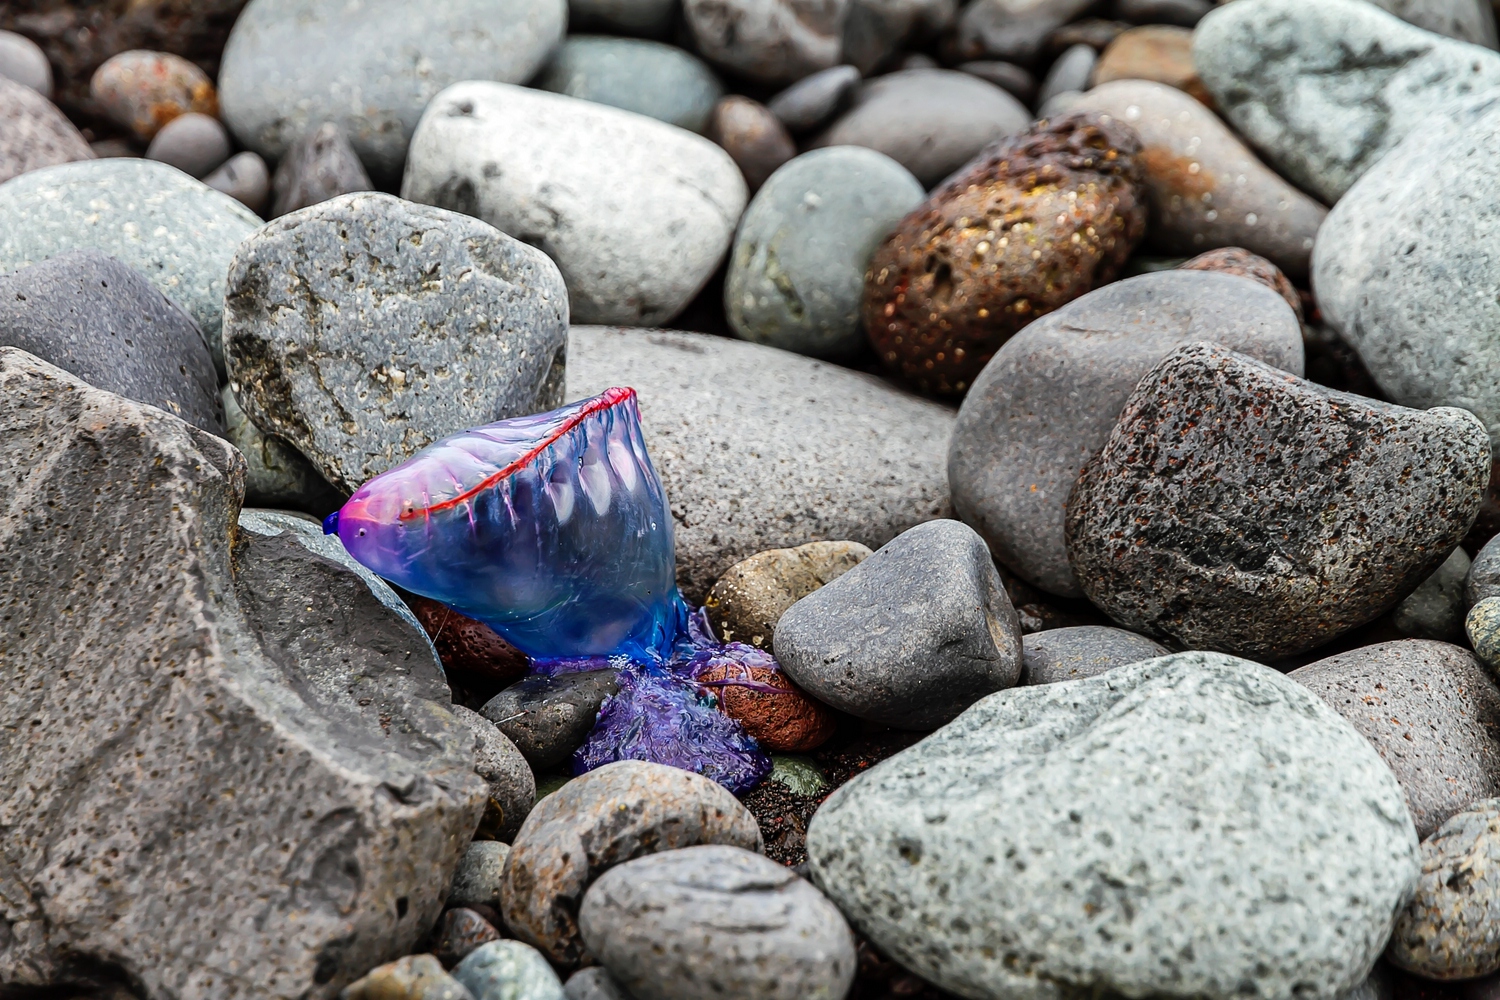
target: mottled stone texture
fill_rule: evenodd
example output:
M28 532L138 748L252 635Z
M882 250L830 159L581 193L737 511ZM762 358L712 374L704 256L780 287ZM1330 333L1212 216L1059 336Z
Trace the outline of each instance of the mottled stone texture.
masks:
M94 158L94 154L75 126L45 97L30 88L0 76L0 146L0 183L32 170L67 162Z
M357 575L309 552L292 536L242 533L231 551L244 465L227 443L159 411L92 388L18 350L0 347L0 621L0 885L0 982L37 986L111 969L126 975L149 1000L230 1000L280 995L331 1000L342 985L414 946L440 911L445 885L483 808L483 784L474 774L474 739L445 707L449 695L424 636L385 608Z
M775 624L792 604L856 566L872 553L868 547L857 542L827 541L761 552L730 567L714 585L704 603L704 608L717 635L723 642L739 642L765 649L771 648Z
M1500 798L1476 803L1473 808L1451 818L1422 845L1422 871L1415 895L1398 920L1386 955L1394 965L1433 979L1466 979L1500 971L1500 941L1494 931L1500 919Z

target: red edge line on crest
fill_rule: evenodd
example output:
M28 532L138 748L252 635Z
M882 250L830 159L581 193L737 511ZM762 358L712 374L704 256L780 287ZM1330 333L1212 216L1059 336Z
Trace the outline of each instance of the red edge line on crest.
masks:
M527 452L503 468L457 496L428 507L406 511L398 515L398 520L405 521L455 507L467 501L479 493L493 486L527 464L539 454L591 415L634 398L637 394L633 388L612 387L596 397L554 432Z

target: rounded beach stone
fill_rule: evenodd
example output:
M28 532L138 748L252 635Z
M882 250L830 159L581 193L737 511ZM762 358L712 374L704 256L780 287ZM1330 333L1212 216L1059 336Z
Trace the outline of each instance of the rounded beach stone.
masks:
M478 1000L463 986L446 973L437 958L428 953L408 956L378 967L344 989L339 995L342 1000Z
M961 71L976 76L1005 90L1028 107L1035 98L1038 84L1033 74L1023 67L1007 62L995 60L977 60L959 64L956 68Z
M275 217L330 200L340 195L373 189L373 185L354 148L338 125L327 121L293 143L281 159L272 182L276 200L270 214Z
M850 0L683 0L683 18L699 52L719 66L761 84L787 84L839 63L842 50L842 33Z
M1004 344L981 374L961 405L948 453L948 479L957 512L985 538L996 558L1031 584L1064 597L1084 596L1067 557L1064 526L1067 497L1085 464L1104 446L1139 379L1173 350L1196 341L1213 341L1299 375L1303 372L1303 342L1297 318L1275 292L1235 276L1168 269L1105 285L1040 318Z
M371 192L342 196L270 222L239 245L230 268L224 316L230 383L255 425L290 442L336 487L349 493L448 433L561 405L568 311L562 278L547 256L476 219Z
M594 725L603 701L618 690L614 668L547 675L532 675L523 678L501 692L484 705L481 714L510 738L533 767L543 769L565 761L583 742Z
M1447 980L1483 976L1500 970L1500 939L1495 930L1500 918L1500 799L1491 798L1477 803L1446 821L1422 846L1422 869L1416 892L1397 920L1386 955L1391 964L1430 979Z
M1115 119L1078 113L1040 122L1024 133L997 144L934 192L876 251L869 266L862 312L865 327L883 363L925 392L961 396L997 350L1019 328L1116 277L1146 228L1146 191L1138 136Z
M1129 29L1119 34L1104 48L1094 68L1092 82L1095 87L1121 80L1149 81L1165 85L1186 93L1203 104L1212 107L1213 99L1198 76L1192 54L1193 32L1183 27L1154 24Z
M810 131L824 124L847 104L859 86L862 77L858 68L850 65L841 65L825 69L804 78L779 93L768 102L768 109L793 133Z
M1104 626L1075 626L1030 633L1022 637L1023 661L1022 685L1050 684L1093 677L1118 667L1168 654L1169 650L1150 639L1125 630Z
M1080 43L1068 47L1053 63L1041 85L1036 98L1038 105L1044 105L1055 96L1065 93L1082 92L1088 88L1097 57L1096 53L1092 46Z
M814 147L845 145L863 146L882 152L908 169L926 186L934 185L967 163L989 144L1024 131L1031 117L1027 109L1005 91L970 74L944 69L907 69L877 77L861 85L850 108L810 144Z
M1017 684L1022 669L1019 622L982 539L961 521L935 520L908 530L853 568L795 603L777 622L774 645L777 660L789 676L813 696L843 712L898 728L933 729L947 722L982 696Z
M1055 31L1082 15L1092 5L1090 0L975 0L964 7L958 18L955 43L956 54L966 60L997 59L1024 65L1033 65L1043 53Z
M841 786L818 810L807 833L814 880L881 951L940 988L977 1000L1052 996L1056 985L1137 996L1262 997L1337 996L1361 983L1382 949L1418 869L1418 842L1398 784L1371 746L1316 695L1267 667L1217 653L1184 653L1120 667L1102 676L1063 684L1028 686L991 695L937 733Z
M252 0L236 21L224 52L220 77L225 121L242 144L274 162L297 140L327 121L338 125L349 138L366 168L378 178L399 178L412 134L427 105L446 87L463 79L521 83L533 77L563 36L567 17L567 0L431 0L417 5L401 0L364 0L355 7L341 0Z
M340 508L349 497L330 485L312 464L291 445L279 437L261 432L244 413L230 386L224 386L221 392L225 430L223 436L240 451L246 462L245 503L249 506L298 510L322 517Z
M511 841L536 801L535 777L527 761L512 741L484 716L455 703L451 709L477 739L475 771L485 780L489 793L485 813L480 822L478 834L494 840Z
M571 35L558 48L545 68L531 85L539 89L624 109L698 133L705 131L715 103L723 95L723 85L704 62L680 48L655 41L602 36Z
M517 940L498 940L482 945L471 952L452 970L452 977L469 990L476 1000L565 1000L562 982L545 957L535 948Z
M260 212L265 208L270 192L270 174L264 160L254 152L246 151L234 155L218 168L202 179L207 186L230 196L254 212Z
M705 135L729 154L739 168L751 193L756 192L775 171L797 155L797 147L787 130L767 107L742 95L732 94L720 99L714 107Z
M1200 254L1178 265L1178 269L1207 271L1243 277L1253 280L1277 292L1293 311L1300 323L1304 321L1302 301L1297 289L1277 266L1265 258L1239 247L1224 247Z
M231 150L228 133L216 118L197 112L188 112L174 118L163 126L151 141L146 153L146 158L166 163L196 178L202 178L224 163L229 157Z
M1455 548L1445 561L1392 611L1392 622L1400 633L1414 638L1458 642L1464 639L1464 620L1466 608L1464 600L1464 584L1471 567L1470 559L1462 548Z
M716 582L704 602L704 608L719 639L724 642L738 642L764 649L771 648L775 624L791 605L856 566L871 554L870 548L855 541L811 542L794 548L766 550L733 565Z
M763 840L753 816L725 788L699 775L666 766L633 760L612 763L574 779L538 803L515 840L505 868L502 890L502 910L507 928L518 937L541 948L558 968L570 969L589 963L590 957L578 932L577 913L591 882L616 864L661 851L717 842L760 852Z
M456 869L446 904L451 907L464 907L478 905L494 908L499 908L503 868L510 849L507 844L491 840L476 840L470 844Z
M53 95L53 75L47 56L37 44L25 36L11 31L0 31L0 76L21 84L35 91L45 98L51 99Z
M433 642L447 674L479 678L489 682L512 683L529 672L529 659L486 624L462 614L436 601L414 594L407 594L404 598Z
M1500 544L1493 537L1474 557L1464 583L1464 607L1471 607L1487 597L1500 596Z
M1226 649L1270 660L1307 650L1386 612L1430 574L1463 538L1479 509L1490 470L1489 438L1473 414L1453 408L1418 411L1330 390L1221 347L1196 343L1173 352L1141 379L1102 451L1084 469L1068 501L1066 533L1070 561L1086 595L1117 622L1145 634L1171 637L1190 647Z
M704 845L659 853L620 864L601 875L588 890L579 913L579 926L589 950L631 994L663 1000L696 1000L716 994L752 1000L842 1000L852 984L857 964L853 934L837 908L806 880L768 858L734 846Z
M481 914L469 909L460 907L447 910L440 919L431 936L431 951L446 966L452 967L482 945L501 939L500 933Z
M0 216L6 223L0 230L0 272L27 266L70 249L92 248L102 251L145 275L160 291L198 322L222 375L221 332L227 273L237 246L261 224L259 219L239 202L166 165L145 159L122 158L71 163L34 171L0 186Z
M45 96L22 84L0 76L0 184L33 170L74 161L94 159L96 155L75 126Z
M747 734L754 738L764 749L772 751L809 751L825 743L837 729L837 720L827 707L806 695L782 672L771 666L731 666L710 667L694 678L716 694L722 712L741 724ZM764 687L776 688L778 693L766 691Z
M863 347L865 338L860 327L860 308L866 269L873 252L907 214L924 200L924 191L916 179L897 162L873 150L854 147L835 147L808 152L779 168L755 195L741 220L731 250L724 294L726 319L740 338L813 356L850 357Z
M219 113L219 102L212 81L201 68L179 55L146 50L131 50L114 55L100 65L90 81L90 96L101 111L116 123L128 129L142 142L150 142L160 129L179 115L192 112L215 116Z
M450 87L431 102L414 137L402 192L404 198L471 214L542 250L557 264L567 284L573 321L649 325L673 318L706 283L726 251L748 195L743 178L728 154L706 139L642 116L586 101L505 84L473 81Z
M1496 673L1500 675L1500 597L1486 597L1477 602L1469 611L1465 621L1465 631L1476 656Z
M633 1000L624 988L616 982L606 969L598 965L575 972L565 983L565 995L568 1000Z

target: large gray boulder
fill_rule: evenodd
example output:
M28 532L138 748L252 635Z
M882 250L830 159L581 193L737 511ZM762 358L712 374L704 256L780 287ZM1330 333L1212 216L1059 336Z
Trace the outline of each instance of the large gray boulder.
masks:
M673 510L679 584L688 600L701 603L718 577L733 564L767 549L791 547L814 541L856 541L876 549L915 524L950 514L942 454L952 423L951 410L903 392L878 379L777 349L698 334L574 327L570 337L567 399L578 399L620 384L638 390L645 439Z
M814 879L879 949L935 985L975 1000L1056 1000L1079 995L1299 998L1333 998L1361 983L1378 957L1418 875L1418 842L1398 784L1366 741L1312 693L1267 667L1220 654L1185 653L1125 666L1091 679L1004 691L987 697L942 730L842 786L816 813L807 836Z
M568 316L567 293L557 269L545 255L475 219L374 192L340 196L269 223L240 245L230 270L225 326L231 388L254 425L291 443L334 486L350 494L368 479L398 464L441 437L493 421L552 409L561 404Z
M441 910L446 884L484 807L484 785L474 773L475 738L449 711L450 693L423 633L388 609L354 571L310 552L294 532L235 531L244 465L229 444L158 410L99 391L17 349L0 350L0 480L13 485L12 503L0 519L0 651L0 813L6 817L0 857L7 884L0 908L0 981L23 987L60 983L107 966L132 981L148 1000L219 1000L271 996L329 1000L368 968L411 951Z

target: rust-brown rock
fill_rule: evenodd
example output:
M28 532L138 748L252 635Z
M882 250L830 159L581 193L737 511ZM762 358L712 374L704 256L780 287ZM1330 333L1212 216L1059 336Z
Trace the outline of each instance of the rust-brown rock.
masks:
M713 666L696 677L697 682L716 690L722 712L741 723L747 733L769 751L804 752L820 746L831 737L837 726L837 719L831 709L806 694L783 673L771 667L736 664L731 666ZM779 691L765 691L766 686Z
M149 142L164 125L188 111L216 117L219 109L217 93L210 78L197 65L174 54L141 50L131 50L112 57L97 69L90 83L90 93L98 109L117 124L128 129L142 142Z
M432 641L451 680L469 688L487 689L493 685L496 691L523 677L529 669L527 657L487 625L431 599L417 595L406 595L404 599Z
M1036 123L1026 132L994 144L958 175L943 184L877 249L867 272L862 319L881 361L923 392L960 396L1004 341L1032 320L1115 278L1145 231L1146 207L1139 139L1130 127L1110 116L1075 113Z
M1133 28L1120 34L1104 49L1094 70L1093 86L1124 79L1151 81L1171 86L1188 94L1210 108L1214 107L1213 99L1198 77L1192 58L1192 30L1176 26L1154 24Z
M566 971L591 962L577 928L577 913L585 892L594 879L614 865L657 852L704 844L727 844L761 852L762 838L754 817L731 793L707 778L665 765L630 760L611 763L571 781L536 805L511 846L502 878L501 907L506 926L514 936L541 949L554 964Z
M1275 264L1263 257L1239 247L1226 247L1202 253L1180 265L1178 269L1220 272L1253 280L1277 292L1287 303L1301 323L1304 319L1301 298L1293 284Z

